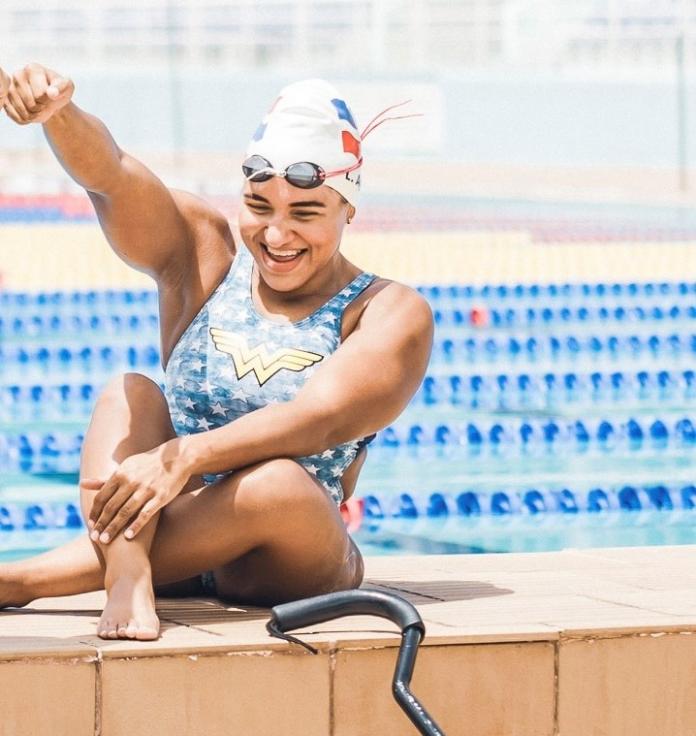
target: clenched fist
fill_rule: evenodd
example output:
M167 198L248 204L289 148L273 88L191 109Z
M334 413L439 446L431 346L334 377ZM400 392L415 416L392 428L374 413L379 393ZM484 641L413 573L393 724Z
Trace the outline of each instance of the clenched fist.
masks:
M44 123L56 112L69 103L74 90L73 82L54 71L38 64L29 64L22 69L16 72L10 80L0 69L0 101L10 119L21 125L32 123Z
M6 99L10 86L11 82L10 78L0 67L0 108L2 108Z

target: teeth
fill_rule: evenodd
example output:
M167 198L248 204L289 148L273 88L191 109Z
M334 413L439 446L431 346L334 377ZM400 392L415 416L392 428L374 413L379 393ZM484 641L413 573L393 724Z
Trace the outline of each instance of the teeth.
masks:
M274 249L266 244L265 244L270 253L276 255L283 256L296 255L302 252L301 250L293 250L295 251L287 250L278 250Z

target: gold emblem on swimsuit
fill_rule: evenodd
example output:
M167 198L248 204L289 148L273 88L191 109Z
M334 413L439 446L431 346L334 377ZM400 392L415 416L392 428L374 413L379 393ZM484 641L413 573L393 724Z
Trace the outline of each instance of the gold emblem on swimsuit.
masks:
M211 327L210 332L216 349L231 356L237 378L241 378L253 371L260 386L267 381L280 370L285 369L298 372L322 360L324 356L316 353L294 348L280 348L270 352L265 344L250 348L245 338L241 336L225 330Z

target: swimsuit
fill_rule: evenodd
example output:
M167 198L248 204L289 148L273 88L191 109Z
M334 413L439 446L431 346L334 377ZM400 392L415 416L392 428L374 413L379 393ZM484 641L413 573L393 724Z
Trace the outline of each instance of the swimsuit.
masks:
M271 320L256 312L251 296L253 256L241 243L229 271L179 339L170 356L165 371L165 394L174 428L178 436L214 429L267 404L291 400L305 381L340 344L343 311L377 276L364 271L309 316L296 322L280 323ZM374 439L373 435L343 443L316 455L293 458L319 481L337 504L341 503L344 492L339 479L362 448ZM218 597L213 571L205 571L200 577L203 593ZM207 485L229 473L202 475Z
M178 436L214 429L268 404L291 400L304 383L341 342L342 312L377 276L363 271L340 291L306 318L295 322L277 323L258 313L251 298L253 255L241 243L229 271L175 345L165 369L165 394L174 428ZM340 478L359 452L375 435L342 443L315 455L293 458L321 483L337 504L341 504L343 493ZM205 482L210 483L228 475L230 471L202 476Z

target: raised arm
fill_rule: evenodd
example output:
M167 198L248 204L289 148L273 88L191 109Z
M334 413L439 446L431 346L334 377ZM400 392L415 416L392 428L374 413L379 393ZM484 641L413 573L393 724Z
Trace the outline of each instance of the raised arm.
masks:
M185 214L186 194L172 192L144 165L119 147L104 124L96 117L80 109L72 100L74 85L72 81L52 70L37 64L29 64L8 79L6 74L0 74L0 99L8 116L18 124L41 123L47 140L58 160L71 178L86 190L93 204L106 237L116 254L130 265L149 274L159 281L169 270L188 262L193 244L191 228ZM8 89L2 101L3 84Z

